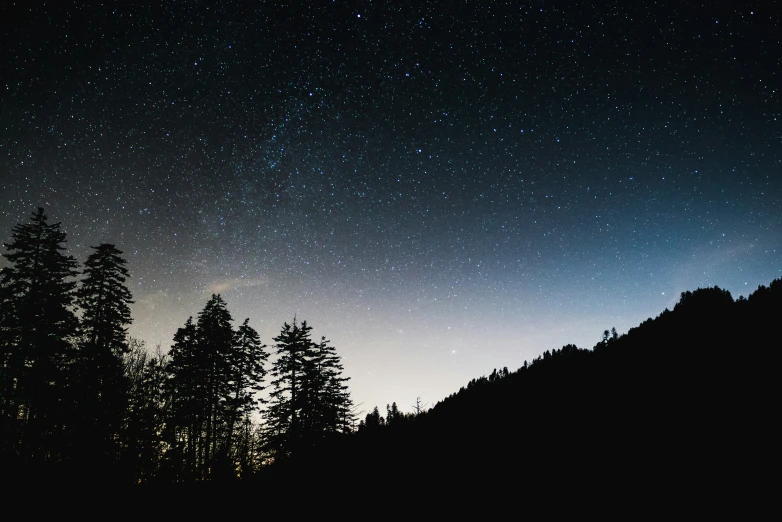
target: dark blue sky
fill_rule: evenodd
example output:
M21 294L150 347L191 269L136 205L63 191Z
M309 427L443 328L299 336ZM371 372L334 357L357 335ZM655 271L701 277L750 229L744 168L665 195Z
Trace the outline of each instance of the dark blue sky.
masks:
M612 325L623 331L675 304L679 292L716 284L739 296L782 275L781 12L770 2L365 2L287 2L105 2L101 8L81 2L4 2L0 8L0 227L8 241L12 227L40 205L68 234L70 251L83 262L89 245L111 241L125 252L132 275L134 336L167 348L176 329L201 309L212 292L221 292L237 322L248 316L267 344L296 313L333 342L344 359L354 398L367 409L396 400L406 410L418 395L431 404L495 367L515 368L545 350L571 342L590 348Z

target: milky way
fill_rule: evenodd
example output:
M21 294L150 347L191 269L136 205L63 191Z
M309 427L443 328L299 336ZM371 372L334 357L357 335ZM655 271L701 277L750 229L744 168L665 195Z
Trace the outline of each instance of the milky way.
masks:
M295 314L331 340L343 357L354 400L365 409L395 401L407 411L418 395L430 405L495 367L516 368L544 351L570 342L589 348L613 325L621 332L675 304L679 292L716 284L742 296L782 275L782 103L782 22L771 2L631 2L364 2L105 2L100 8L80 2L3 2L0 6L0 230L3 240L40 205L67 232L69 250L83 263L90 245L110 241L126 253L134 298L132 335L167 349L175 330L202 308L211 293L222 293L237 323L247 317L267 344Z

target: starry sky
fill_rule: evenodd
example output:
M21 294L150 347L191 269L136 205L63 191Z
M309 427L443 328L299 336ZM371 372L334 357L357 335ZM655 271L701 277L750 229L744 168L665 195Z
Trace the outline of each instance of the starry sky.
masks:
M623 331L675 304L680 292L718 284L738 298L782 275L782 19L775 2L373 1L105 1L99 6L77 0L0 2L0 232L3 240L40 205L67 232L69 252L83 263L91 245L110 241L126 253L134 297L132 335L167 349L176 329L201 310L212 293L222 293L237 324L247 316L267 344L295 314L333 342L343 359L354 399L365 411L395 401L408 412L418 396L429 406L496 367L514 369L548 349L571 343L591 348L608 327Z

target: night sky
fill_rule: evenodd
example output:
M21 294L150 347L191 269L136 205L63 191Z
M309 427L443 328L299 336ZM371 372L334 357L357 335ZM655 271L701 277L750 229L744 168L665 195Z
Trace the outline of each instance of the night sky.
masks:
M12 228L39 206L68 233L68 250L83 263L91 245L109 241L125 252L134 296L132 335L167 349L176 329L201 310L212 293L222 293L237 324L247 316L267 345L294 314L310 323L316 338L326 335L342 355L353 398L365 411L395 401L408 412L417 396L430 405L498 366L513 370L542 352L569 343L591 348L611 326L621 332L675 304L680 292L718 284L738 298L782 275L782 18L774 2L506 2L246 1L88 2L3 0L0 8L0 238L9 242Z

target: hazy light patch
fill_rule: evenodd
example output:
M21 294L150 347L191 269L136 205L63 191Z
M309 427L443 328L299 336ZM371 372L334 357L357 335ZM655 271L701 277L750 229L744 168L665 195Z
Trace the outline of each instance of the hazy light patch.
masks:
M259 277L255 278L237 278L214 281L207 285L205 292L208 294L225 294L233 291L267 285L268 283L268 279L264 277Z

